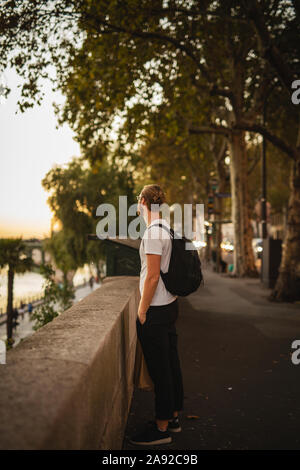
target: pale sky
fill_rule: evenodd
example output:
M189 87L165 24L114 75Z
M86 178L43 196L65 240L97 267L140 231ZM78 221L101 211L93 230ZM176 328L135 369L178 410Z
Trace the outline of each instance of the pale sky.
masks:
M14 71L4 71L4 78L11 91L8 98L4 104L0 104L0 136L1 140L0 153L0 237L14 236L33 237L42 237L49 234L50 227L51 213L46 201L48 196L41 185L41 180L54 164L63 164L80 155L79 145L73 140L73 133L67 125L56 129L57 120L52 106L53 102L59 103L63 102L63 96L51 92L51 84L46 81L43 90L46 94L41 106L35 105L34 108L28 108L23 114L19 111L15 115L20 89L16 87L22 81Z

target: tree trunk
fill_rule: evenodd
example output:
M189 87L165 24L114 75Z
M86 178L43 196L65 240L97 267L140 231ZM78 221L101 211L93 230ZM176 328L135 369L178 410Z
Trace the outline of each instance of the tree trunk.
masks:
M270 296L270 300L285 301L291 302L296 300L300 300L300 151L298 158L293 164L291 168L290 185L290 194L288 208L287 229L285 232L282 248L282 255L281 264L279 270L279 274L274 288Z
M218 273L222 271L221 265L222 255L221 257L222 251L221 247L222 237L222 223L215 223L216 231L216 269ZM217 167L219 183L219 192L221 193L225 192L226 186L226 174L221 164L220 163ZM216 220L219 221L223 220L223 202L224 202L223 198L217 197L215 198Z
M217 176L218 184L218 192L223 193L226 189L226 173L224 159L227 151L228 143L224 136L220 146L216 139L216 135L212 134L210 141L210 150L212 154L214 159ZM214 233L216 256L216 272L221 272L222 270L221 266L222 256L221 257L222 250L220 245L222 241L222 224L217 222L223 221L223 198L217 197L215 194L214 202L215 216Z
M13 292L14 276L14 272L9 266L8 270L8 274L7 295L7 342L10 343L12 342L13 330Z
M69 284L71 286L73 286L73 279L76 273L76 270L70 270L63 274L63 277L64 283Z
M207 226L205 226L206 234L206 238L205 255L204 259L207 264L211 261L212 257L212 234L208 233L208 230L211 228ZM208 195L211 191L210 189L209 178L207 178L206 187L206 194ZM210 216L207 211L206 218L207 222L210 218Z
M97 277L99 281L101 278L101 272L99 264L99 260L97 264L96 262L96 265Z
M245 131L234 131L229 139L230 149L230 173L231 183L232 205L232 219L234 226L234 269L233 274L239 277L249 276L250 277L258 277L258 273L255 265L253 247L252 249L253 229L250 222L249 211L249 196L247 174L247 164L245 138Z

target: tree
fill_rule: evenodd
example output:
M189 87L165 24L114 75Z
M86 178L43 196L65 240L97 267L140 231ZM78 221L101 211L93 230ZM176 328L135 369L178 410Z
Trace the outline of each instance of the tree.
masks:
M95 232L95 226L98 221L96 214L97 207L104 202L113 204L116 209L116 213L118 217L119 196L127 195L129 205L134 202L134 184L131 172L125 165L121 166L103 156L101 161L95 162L93 167L83 158L74 159L65 167L58 166L50 170L44 178L42 184L49 194L48 203L54 216L62 224L62 230L54 234L47 243L46 248L53 255L55 263L63 272L66 278L68 271L75 270L86 263L93 261L97 266L100 258L104 256L103 246L100 242L88 241L87 235Z
M296 2L285 0L242 2L227 0L182 3L176 0L171 2L126 0L122 2L90 1L52 2L46 10L40 2L8 2L8 7L1 20L5 31L2 59L4 64L12 50L17 51L10 62L26 77L26 64L30 64L31 73L24 89L24 101L30 102L37 93L37 79L44 74L49 62L49 56L44 49L51 30L55 39L47 48L57 69L59 85L67 97L67 102L61 114L61 121L67 120L73 126L80 144L90 152L96 144L100 149L110 141L110 130L121 115L125 120L122 137L134 139L134 130L137 129L136 139L142 138L148 122L157 118L155 110L163 108L175 116L189 134L211 133L224 135L228 140L231 156L232 215L235 227L235 268L238 275L255 275L253 254L251 245L252 229L249 218L249 192L247 176L247 164L246 131L264 135L266 139L295 161L293 170L288 230L283 258L280 294L293 299L298 289L299 241L299 225L297 215L299 160L298 143L291 145L288 137L277 134L272 127L262 125L261 120L265 96L270 86L276 85L276 96L283 94L293 78L297 78L298 62L299 9ZM284 104L286 120L285 133L293 133L298 112L290 106L290 100ZM202 106L210 100L208 118L203 120ZM61 32L68 29L79 32L68 40ZM20 54L17 46L28 44ZM187 104L182 109L175 106L179 102ZM161 104L154 104L157 96Z
M249 30L225 23L230 48L224 50L223 29L224 19L213 18L216 2L205 2L200 7L199 2L192 2L185 8L177 1L166 7L158 1L153 3L130 0L119 5L112 2L82 2L68 10L68 14L78 19L78 26L83 31L82 46L76 49L69 44L71 52L69 77L65 77L65 68L59 66L59 75L64 93L67 97L67 104L63 110L61 121L67 120L73 127L82 146L88 149L99 141L110 140L107 136L121 110L126 118L125 132L132 140L143 136L143 128L152 116L152 103L158 88L163 93L162 104L174 114L180 110L187 131L193 133L200 132L195 126L185 123L197 124L203 120L203 113L199 115L200 107L205 100L198 99L203 95L210 98L216 108L223 108L227 122L225 99L232 100L234 121L243 111L243 99L246 58L252 45L245 41ZM244 131L233 132L221 126L207 126L206 132L219 132L231 139L232 195L236 242L235 253L236 258L235 267L239 275L256 274L251 243L251 227L248 215L248 190L245 163L246 155ZM34 25L37 30L45 17L37 7ZM55 14L65 18L66 11L61 3ZM235 44L234 35L240 35L240 42ZM231 14L229 6L225 12L227 16ZM181 108L175 107L180 100ZM238 64L239 70L237 74L235 68ZM214 118L208 120L215 124ZM228 62L228 50L231 54ZM176 92L180 99L176 99Z
M36 307L31 315L31 319L35 321L34 330L38 329L51 321L61 313L70 307L71 307L74 296L74 290L72 286L65 281L62 286L54 281L55 272L50 265L44 264L46 265L41 265L40 270L41 274L45 277L44 294L42 303Z
M286 235L278 285L273 295L279 300L296 299L299 291L299 226L298 215L299 144L291 145L287 136L297 129L298 112L291 104L285 90L297 76L299 47L297 41L299 29L298 12L294 2L290 2L288 14L285 14L286 2L253 3L221 2L208 2L200 8L198 3L192 3L185 9L175 1L167 8L156 5L152 8L140 8L138 16L133 17L135 2L127 2L126 8L127 15L120 16L114 5L98 8L93 4L93 25L89 9L83 9L82 20L90 21L94 34L86 27L87 39L84 43L84 50L90 45L88 54L79 53L73 62L75 73L71 78L69 94L79 88L81 95L83 91L78 80L78 73L88 60L91 77L97 77L95 84L103 84L92 62L103 65L106 79L101 104L92 108L93 117L111 116L107 111L107 107L100 105L107 99L106 90L110 91L109 109L115 109L120 102L124 107L134 96L133 83L138 80L142 84L140 94L151 91L155 82L163 89L165 98L170 87L166 82L174 84L174 80L169 80L172 73L178 76L182 71L178 64L190 65L188 72L197 89L205 94L205 88L199 75L209 81L206 92L225 99L225 112L218 116L218 123L212 119L209 126L189 127L190 133L205 132L222 133L228 138L231 151L232 214L235 228L235 265L238 274L252 275L255 271L252 247L252 229L249 216L250 205L247 178L245 131L260 133L289 157L295 159L293 167L288 229ZM275 84L277 89L276 98L279 94L287 101L283 106L286 123L283 136L261 124L262 111L267 93ZM132 118L127 126L128 130L135 119L140 123L150 114L145 112L147 107L140 101L128 113ZM79 122L78 115L84 118L85 109L80 100L81 110L75 101L80 95L68 101L66 112L73 116L72 122ZM148 81L146 64L152 61L158 70ZM115 76L107 75L106 56L118 66L113 68ZM83 144L89 143L89 132L85 129ZM95 44L99 45L100 55L92 55ZM129 72L123 70L128 64L128 59L132 65ZM118 82L119 88L115 99L113 91ZM98 38L94 31L104 28ZM141 49L145 44L149 47L144 53ZM232 108L226 109L226 98ZM280 55L286 56L287 66ZM117 35L118 39L117 45L113 38ZM226 50L222 45L223 37Z
M167 198L170 204L177 203L181 204L188 203L194 204L206 201L207 197L207 183L210 171L214 168L213 157L210 153L207 143L207 138L195 136L194 138L180 139L168 136L162 128L157 136L147 136L147 140L140 149L140 158L135 160L135 169L138 174L137 183L140 186L157 180L165 190Z
M286 11L286 5L277 2L277 8L273 10L272 14L266 15L259 2L255 0L251 4L244 2L244 9L246 16L251 22L259 39L260 53L275 71L288 94L290 94L293 81L298 78L300 73L299 60L300 9L298 0L290 2L288 19L286 28L280 37L281 41L276 40L276 30L278 22L270 21L276 16L284 15ZM287 228L283 242L282 258L277 281L271 296L271 300L292 301L300 298L300 188L300 115L295 106L293 110L289 99L289 109L295 117L298 127L292 138L288 140L281 138L280 147L292 160L290 176L290 195L288 205L288 213ZM268 129L259 125L245 122L241 123L241 127L256 130L266 137L274 137Z
M14 278L15 274L30 271L33 266L33 259L27 254L25 245L21 238L6 238L4 239L0 239L0 267L2 268L8 265L7 286L7 344L12 346L13 340L13 306L14 284Z
M159 8L157 3L152 9L147 2L143 2L137 16L135 2L123 2L126 13L126 24L113 3L104 5L94 2L81 8L81 22L86 34L82 46L72 60L72 71L64 84L63 91L68 100L61 115L61 121L68 120L77 134L81 145L89 147L100 137L107 140L107 134L121 110L126 122L121 130L120 140L133 142L143 138L149 122L162 121L157 115L168 115L163 124L177 134L218 133L228 137L231 154L232 215L235 229L235 270L238 275L257 275L252 248L252 229L249 218L249 199L247 179L245 131L232 128L250 107L254 107L251 97L246 100L247 84L246 80L254 67L256 60L249 60L249 54L255 45L247 27L224 22L224 17L209 18L215 9L215 1L200 8L197 2L184 11L174 1L175 8ZM156 94L161 95L161 104L152 106ZM266 78L261 72L261 67L256 67L256 74L261 80ZM83 77L88 77L89 87L85 85ZM223 10L230 17L230 6ZM199 127L205 120L208 125ZM207 112L206 120L204 114L204 108ZM231 107L226 106L226 99ZM102 33L97 33L100 27Z
M79 256L78 255L80 248L78 245L76 237L70 230L64 230L52 233L51 238L45 240L44 245L44 249L50 254L53 261L54 261L55 267L61 270L63 274L63 286L72 285L72 279L78 267L78 260ZM70 273L72 277L67 277Z

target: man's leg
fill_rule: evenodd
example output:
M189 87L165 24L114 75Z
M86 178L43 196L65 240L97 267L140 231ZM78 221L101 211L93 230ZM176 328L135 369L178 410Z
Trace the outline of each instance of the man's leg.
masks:
M169 328L169 341L170 347L169 351L170 355L170 362L172 374L172 380L174 388L174 407L176 411L173 416L178 416L178 411L183 410L183 400L184 396L182 375L180 361L178 353L178 336L176 330L175 323Z
M173 417L174 405L174 395L172 379L172 372L170 363L168 325L152 325L146 323L138 328L138 332L148 370L150 376L154 385L156 421L160 429L166 429L168 424L168 420Z

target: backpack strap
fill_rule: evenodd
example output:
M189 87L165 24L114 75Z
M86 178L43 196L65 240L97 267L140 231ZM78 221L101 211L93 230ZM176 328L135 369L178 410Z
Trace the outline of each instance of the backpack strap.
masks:
M172 228L170 228L170 230L165 226L161 223L159 223L157 224L151 225L151 227L158 226L165 229L170 235L171 233L171 237L174 238L174 232ZM148 228L150 228L149 226Z
M158 226L165 229L169 234L170 236L171 234L171 240L174 240L174 232L172 228L170 228L170 230L161 223L156 224L150 226L152 227L155 226ZM162 272L162 270L160 270L160 275L161 279L162 277L165 273ZM147 228L148 230L148 227Z

